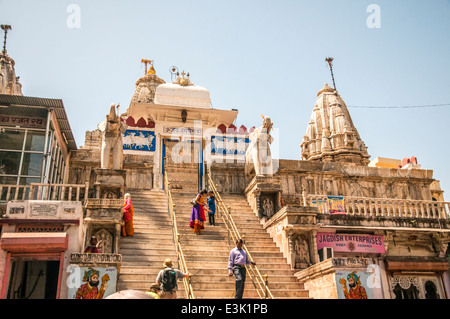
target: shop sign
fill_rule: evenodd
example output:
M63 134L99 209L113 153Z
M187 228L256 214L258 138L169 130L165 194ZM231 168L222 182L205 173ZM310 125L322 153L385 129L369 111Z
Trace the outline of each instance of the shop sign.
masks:
M329 247L333 248L334 252L380 253L380 254L385 253L385 250L383 236L370 235L362 234L346 234L324 233L317 233L317 249L319 250L325 247Z

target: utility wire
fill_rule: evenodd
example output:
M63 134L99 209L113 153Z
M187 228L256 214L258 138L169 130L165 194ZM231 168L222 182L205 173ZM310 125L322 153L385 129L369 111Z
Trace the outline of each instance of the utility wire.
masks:
M438 104L428 105L402 106L363 106L353 105L349 105L346 107L361 108L381 108L385 109L394 108L420 108L433 107L446 106L450 106L450 103L445 103L447 104Z

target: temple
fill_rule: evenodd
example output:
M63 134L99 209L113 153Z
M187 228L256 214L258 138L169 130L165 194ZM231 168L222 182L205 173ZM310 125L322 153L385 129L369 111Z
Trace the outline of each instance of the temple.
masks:
M449 251L449 205L432 170L422 169L416 156L394 159L378 156L372 160L340 93L326 84L318 92L309 122L305 121L305 136L298 136L302 158L293 160L272 158L273 128L283 124L271 122L270 115L255 112L256 125L249 128L244 123L236 125L238 110L230 108L213 108L209 90L195 83L195 74L173 67L169 79L162 80L152 60L144 59L145 72L136 82L126 110L120 114L117 105L99 105L106 119L86 132L84 146L76 146L62 100L24 96L14 70L14 62L4 50L1 57L0 117L0 299L77 299L106 298L124 290L146 291L155 280L166 258L171 258L178 269L195 274L179 284L178 298L213 299L234 298L234 279L226 279L228 254L237 238L244 238L244 248L256 265L247 267L253 281L246 284L244 298L335 299L448 299L450 290ZM216 225L211 227L206 220L201 236L195 236L189 225L192 198L202 189L212 190L216 199ZM124 196L131 194L134 210L134 236L124 236L122 232ZM99 240L99 253L91 253L86 250L93 236Z

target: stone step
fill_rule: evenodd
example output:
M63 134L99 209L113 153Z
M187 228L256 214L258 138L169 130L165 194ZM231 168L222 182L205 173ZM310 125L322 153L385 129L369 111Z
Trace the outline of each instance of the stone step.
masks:
M194 293L199 290L208 290L216 288L221 289L235 290L235 281L234 277L230 277L225 274L226 279L222 280L216 280L208 282L201 282L193 278L191 282L194 290ZM268 284L269 290L273 291L278 290L285 290L304 291L298 283L288 282L269 282ZM254 289L254 285L249 277L246 278L245 286L244 290ZM259 287L258 283L255 282L256 287L260 288Z
M189 255L185 254L185 259L187 263L194 262L202 262L206 263L215 262L222 262L228 263L228 254L224 255L219 255L217 256L207 251L207 254L199 255ZM257 264L259 269L259 264L286 263L286 258L280 257L275 257L264 255L256 256L252 254L253 259ZM183 252L184 254L184 249Z
M171 237L166 238L162 238L158 237L158 235L145 234L135 233L133 237L121 237L121 238L119 242L119 248L121 244L122 243L126 243L147 242L154 242L159 244L157 245L174 245L173 239Z
M161 268L146 268L139 271L131 272L126 269L121 269L119 280L139 280L148 282L149 281L155 281L158 274ZM205 274L201 272L193 272L189 270L193 274L192 281L195 282L222 282L230 280L227 271L225 270L216 271L216 273L210 274ZM268 278L269 288L276 287L271 284L295 284L296 289L303 289L303 285L298 282L294 276L290 275L270 275Z
M227 246L222 246L216 247L212 246L202 251L207 252L208 256L216 256L226 258L228 258L230 250ZM282 253L278 251L272 251L270 252L262 250L255 250L257 249L249 251L254 258L260 257L275 258L284 258ZM187 247L183 247L183 252L185 256L193 256L202 250L196 246L195 248Z
M137 255L127 255L123 256L123 265L134 265L144 267L157 267L161 268L163 263L166 258L170 258L174 261L176 259L176 255L172 254L166 254L164 255L155 256Z
M141 238L154 239L158 240L171 239L173 238L172 233L172 231L167 229L156 232L156 231L149 229L140 229L139 227L135 228L134 237L129 236L125 238Z
M119 244L120 249L130 249L143 250L147 250L166 251L174 250L175 246L173 242L171 242L167 244L162 245L162 244L158 242L138 241L134 241L130 240L128 241L124 241Z
M127 262L125 262L120 269L120 274L130 275L131 274L137 274L135 275L144 274L152 274L156 273L156 274L163 269L164 269L163 262L159 264L145 265L135 264L131 264ZM174 266L172 267L177 268L178 268L178 264L176 259L172 259Z
M134 204L133 202L133 210L138 212L141 211L168 211L167 200L166 202L156 203L146 203Z
M156 225L160 227L172 227L172 223L169 217L167 216L159 216L139 215L135 215L133 219L133 224L151 224Z
M194 293L196 298L201 299L234 299L235 289L203 289L201 290L195 290ZM280 298L285 299L289 298L302 299L310 299L308 291L304 290L297 291L295 290L280 290L276 291L271 291L275 298ZM244 289L243 299L261 299L256 290L248 288L250 289Z
M219 251L226 252L228 256L231 249L234 248L234 244L229 246L226 242L216 243L216 245L212 245L208 242L204 243L205 242L199 242L195 244L195 248L193 247L183 245L183 251L187 251L186 252L194 250L195 251ZM273 243L266 245L261 244L257 243L250 243L252 244L247 243L246 246L249 250L252 255L255 253L262 253L266 252L271 253L278 253L282 254L277 246Z
M159 234L168 234L168 233L172 234L172 227L169 223L169 225L161 223L160 225L155 224L151 222L133 221L133 226L135 230L138 229L145 231L157 232ZM170 228L168 227L166 226L170 226Z
M226 261L212 261L208 262L200 261L192 261L188 262L187 260L187 265L188 269L201 268L218 268L225 269L226 271L228 264L228 260L224 260ZM282 270L290 270L290 267L285 263L272 263L269 265L265 265L259 264L257 265L258 269L261 273L267 269L269 270L273 269L274 271L275 269Z
M120 252L123 256L127 256L127 258L133 256L144 256L153 258L163 256L162 258L171 258L173 259L177 257L176 252L177 251L168 251L164 249L132 249L120 247Z
M275 279L280 277L284 278L283 281L288 281L285 277L291 278L291 282L292 281L298 282L294 275L294 271L287 269L260 269L258 268L262 276L267 275L269 276L269 280L272 281L272 277L274 281ZM188 271L192 274L197 276L208 277L217 275L218 276L222 276L229 273L226 267L214 268L207 268L189 267L188 265Z

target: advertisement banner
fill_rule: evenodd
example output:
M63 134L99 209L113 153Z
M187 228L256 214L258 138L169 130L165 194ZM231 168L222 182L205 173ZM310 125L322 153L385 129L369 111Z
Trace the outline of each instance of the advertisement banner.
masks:
M317 200L312 200L312 206L314 207L318 207L320 213L323 214L346 214L344 207L344 197L342 196L327 196L327 198L322 200L323 199Z
M323 200L313 200L312 202L312 206L314 207L318 207L319 211L319 213L323 214L328 213L327 200L325 199Z
M327 196L328 204L328 213L331 214L346 214L344 206L344 200L343 196Z
M331 247L336 252L351 252L374 253L385 253L385 250L383 236L370 235L362 234L346 234L324 233L317 233L317 249L319 250L325 247Z

